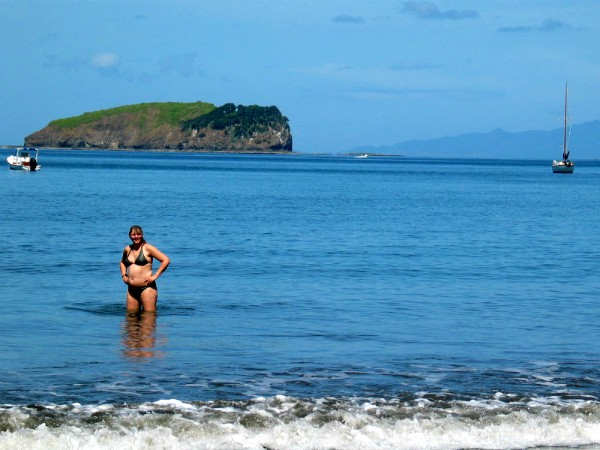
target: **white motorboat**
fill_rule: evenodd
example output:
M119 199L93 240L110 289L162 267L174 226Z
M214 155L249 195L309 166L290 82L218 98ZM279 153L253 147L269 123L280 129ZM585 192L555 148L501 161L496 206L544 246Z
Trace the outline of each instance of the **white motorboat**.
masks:
M11 170L17 170L36 171L41 169L41 166L38 162L39 150L36 148L32 148L25 147L16 149L16 154L11 156L7 157L7 161Z
M574 169L574 164L569 158L570 152L568 149L567 120L568 87L566 84L565 89L565 100L564 119L563 142L563 151L562 160L553 160L552 167L553 173L573 173Z

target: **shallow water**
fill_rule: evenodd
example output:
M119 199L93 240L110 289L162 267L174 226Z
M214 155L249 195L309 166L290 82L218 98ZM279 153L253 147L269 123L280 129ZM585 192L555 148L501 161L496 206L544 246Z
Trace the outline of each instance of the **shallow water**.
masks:
M5 259L2 269L0 329L0 448L44 442L44 448L63 448L69 441L90 448L143 445L147 448L511 448L600 445L599 388L599 270L600 163L579 162L574 175L553 175L547 161L443 160L292 155L224 155L133 152L44 151L40 156L41 172L0 171L1 213L0 233ZM172 257L170 269L159 279L159 315L127 318L124 309L125 287L119 277L118 262L131 224L143 225L147 240Z

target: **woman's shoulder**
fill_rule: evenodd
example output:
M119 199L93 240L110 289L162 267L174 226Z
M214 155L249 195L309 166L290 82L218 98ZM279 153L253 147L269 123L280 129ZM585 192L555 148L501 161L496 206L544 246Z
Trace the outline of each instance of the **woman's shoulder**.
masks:
M146 243L145 242L144 246L146 252L149 256L156 257L160 260L163 260L164 258L168 258L165 254L156 247L153 245Z
M157 250L157 248L151 244L150 244L146 242L143 245L147 252L151 252Z

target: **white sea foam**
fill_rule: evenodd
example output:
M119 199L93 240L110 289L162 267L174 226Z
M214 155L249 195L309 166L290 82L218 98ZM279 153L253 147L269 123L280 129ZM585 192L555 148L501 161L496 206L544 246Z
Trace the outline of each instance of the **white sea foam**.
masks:
M175 399L171 399L169 400L160 400L156 402L154 402L155 405L162 406L169 406L174 408L187 409L197 409L194 405L187 403Z
M493 449L527 448L543 446L563 446L576 447L600 442L600 425L585 424L580 421L564 420L552 425L545 421L535 421L529 420L519 423L519 418L489 426L476 426L448 418L440 421L425 422L417 420L406 420L391 424L370 424L357 428L338 422L316 427L302 421L286 424L280 424L264 429L250 429L241 425L225 424L178 426L137 429L117 430L108 428L62 427L55 429L42 425L35 429L1 434L0 439L0 449L26 448L31 449L110 449L114 448L143 449L316 449L454 449L474 448Z
M97 406L65 405L48 408L5 407L0 410L1 424L0 449L111 449L116 448L139 449L359 449L363 450L396 449L502 449L548 447L600 448L600 403L580 402L570 406L554 404L550 399L545 406L503 404L493 399L488 405L483 402L460 402L422 407L418 404L407 405L394 401L321 399L309 402L285 396L242 402L189 403L171 399L135 406Z

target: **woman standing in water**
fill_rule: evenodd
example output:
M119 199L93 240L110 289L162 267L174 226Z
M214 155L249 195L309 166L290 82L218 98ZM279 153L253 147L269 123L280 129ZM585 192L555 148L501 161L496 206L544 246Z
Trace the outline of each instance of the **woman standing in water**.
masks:
M156 307L158 295L156 280L167 268L170 263L170 258L155 247L144 240L143 231L140 226L132 226L129 232L129 236L133 243L126 246L123 251L123 255L120 264L121 275L124 282L128 287L126 301L127 311L156 311ZM152 265L153 259L157 259L161 263L156 272L152 273Z

